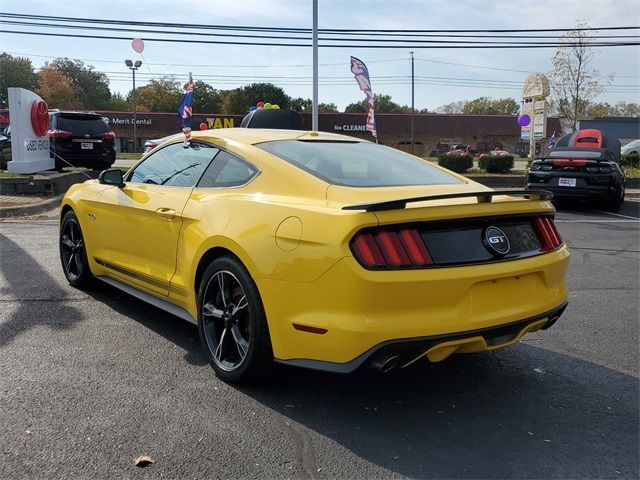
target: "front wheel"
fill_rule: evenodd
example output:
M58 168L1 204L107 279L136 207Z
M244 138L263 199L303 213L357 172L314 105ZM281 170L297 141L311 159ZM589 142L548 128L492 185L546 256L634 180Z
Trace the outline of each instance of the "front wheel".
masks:
M264 309L256 286L247 270L240 261L230 256L223 256L213 261L205 271L199 288L198 299L198 325L202 345L209 357L209 361L217 376L226 381L234 383L248 383L265 379L269 374L273 366L273 356L269 332Z
M70 210L63 217L60 225L59 244L60 257L64 274L69 283L73 286L79 288L86 286L90 281L92 276L87 258L85 243L78 219L74 212Z

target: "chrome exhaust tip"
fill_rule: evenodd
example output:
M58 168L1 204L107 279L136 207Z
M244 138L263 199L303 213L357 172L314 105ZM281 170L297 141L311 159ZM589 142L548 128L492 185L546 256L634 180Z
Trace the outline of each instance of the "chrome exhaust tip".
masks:
M396 353L384 353L376 356L370 363L370 367L375 370L381 372L385 373L390 371L397 367L400 362L400 355Z

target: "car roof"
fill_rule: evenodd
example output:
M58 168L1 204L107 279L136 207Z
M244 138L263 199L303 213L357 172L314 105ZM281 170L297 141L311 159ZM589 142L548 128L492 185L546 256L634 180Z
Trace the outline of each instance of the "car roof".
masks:
M269 141L288 140L298 140L302 139L309 140L362 142L363 140L353 137L325 132L273 129L235 128L229 128L225 129L214 129L199 131L192 131L192 139L196 140L219 139L234 141L253 145ZM175 138L180 138L180 134Z

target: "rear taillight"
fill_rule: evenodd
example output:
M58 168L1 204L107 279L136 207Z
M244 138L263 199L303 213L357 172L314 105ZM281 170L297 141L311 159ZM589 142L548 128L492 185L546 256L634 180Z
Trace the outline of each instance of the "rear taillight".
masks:
M432 265L433 261L420 234L414 229L403 228L396 230L384 229L357 233L351 241L351 248L357 260L367 268L402 268L421 267Z
M532 226L541 244L541 251L546 252L554 249L562 245L563 241L559 234L551 217L542 216L544 217L536 217L532 222Z
M68 138L72 137L73 133L71 131L61 130L49 130L48 134L49 138Z
M115 139L115 133L112 131L107 132L101 133L101 135L102 139Z

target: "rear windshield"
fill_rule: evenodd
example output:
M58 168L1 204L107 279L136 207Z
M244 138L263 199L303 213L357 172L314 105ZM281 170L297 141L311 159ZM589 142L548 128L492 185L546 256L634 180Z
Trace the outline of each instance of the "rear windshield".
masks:
M261 143L256 146L298 167L331 184L355 187L377 187L444 184L456 184L464 182L446 173L423 161L395 149L367 142L325 141L311 141L288 140Z
M74 135L83 135L87 134L91 135L104 133L110 131L110 128L105 121L101 117L84 115L86 116L78 116L68 117L59 115L57 118L56 128L60 130L72 131Z

